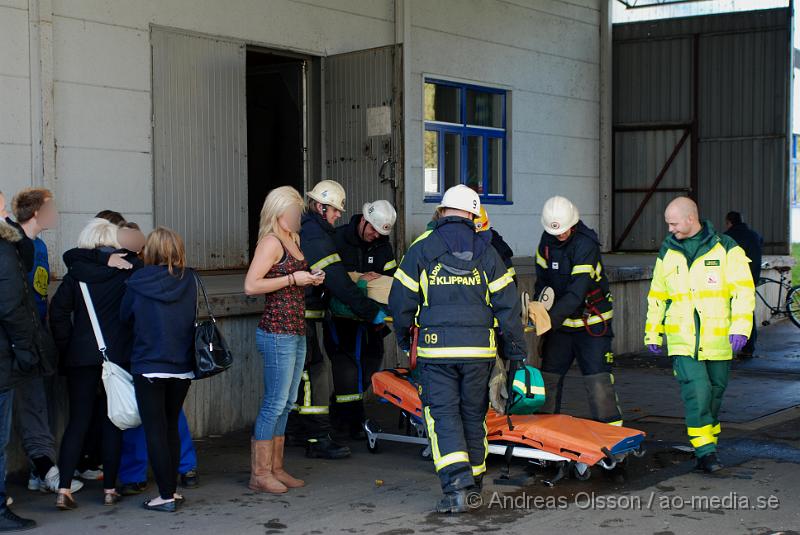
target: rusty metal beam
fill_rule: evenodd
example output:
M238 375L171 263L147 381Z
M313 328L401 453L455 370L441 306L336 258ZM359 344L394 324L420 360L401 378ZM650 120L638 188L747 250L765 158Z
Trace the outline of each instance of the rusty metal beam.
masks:
M689 136L692 132L692 128L687 128L669 156L661 170L648 190L628 224L615 244L614 250L620 250L622 244L629 234L641 215L646 205L656 191L661 182Z

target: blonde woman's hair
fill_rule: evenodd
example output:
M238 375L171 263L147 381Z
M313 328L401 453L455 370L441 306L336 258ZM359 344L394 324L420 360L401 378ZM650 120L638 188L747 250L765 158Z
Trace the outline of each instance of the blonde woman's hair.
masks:
M143 260L146 265L166 265L170 274L175 276L178 271L178 276L182 277L186 266L185 249L184 243L180 235L171 229L164 227L158 227L147 236L143 252Z
M94 249L100 247L112 247L116 249L120 248L117 235L118 227L105 219L99 218L92 218L87 224L80 233L77 243L77 248L88 249Z
M278 224L277 221L284 213L288 209L293 206L297 207L302 211L305 209L303 199L297 190L290 186L281 186L270 191L265 200L260 215L260 220L258 238L259 241L266 236L275 232ZM296 233L292 233L292 237L295 242L299 242L299 237Z

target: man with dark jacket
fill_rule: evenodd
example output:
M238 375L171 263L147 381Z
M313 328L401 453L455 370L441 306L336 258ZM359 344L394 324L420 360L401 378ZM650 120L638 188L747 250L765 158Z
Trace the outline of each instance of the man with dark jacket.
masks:
M547 200L543 208L541 220L544 230L536 254L536 274L535 295L539 295L545 287L551 287L555 295L554 303L549 312L553 329L544 336L542 374L545 382L546 400L541 412L560 413L561 394L564 377L576 358L581 371L593 419L605 423L621 426L623 422L612 375L613 354L611 348L613 333L611 326L613 311L608 279L603 271L598 236L581 221L576 207L567 198L556 196Z
M58 219L58 214L52 192L42 188L27 188L17 193L12 200L12 208L16 221L6 220L21 232L22 238L16 247L20 253L29 286L32 290L41 321L46 323L50 272L47 247L41 237L41 233L56 226ZM51 394L52 384L40 377L26 382L15 390L15 418L24 449L32 465L28 486L32 490L56 492L60 473L55 465L55 438L50 426L49 407L48 399ZM72 491L80 490L83 484L76 480Z
M763 238L757 232L753 230L744 222L740 213L735 211L730 211L726 216L725 220L726 230L725 234L733 238L736 242L744 251L746 255L750 260L749 266L753 279L755 285L757 286L760 278L762 259ZM739 353L739 356L746 358L751 358L754 352L757 334L755 315L751 335L744 347Z
M331 408L331 420L347 427L350 437L354 439L364 439L365 434L362 426L364 419L363 394L371 383L371 376L382 367L384 352L383 339L389 331L384 325L374 325L355 315L345 307L331 307L332 319L324 324L324 340L326 351L331 361L334 386L333 404ZM343 268L347 273L357 272L362 274L357 286L365 288L368 282L382 275L391 277L397 265L389 237L396 219L396 212L388 201L378 200L371 203L366 203L361 214L355 214L347 224L337 228L334 237L336 248L340 255Z
M345 192L341 185L332 180L323 180L305 195L309 196L308 211L302 218L300 237L302 250L312 272L325 271L325 282L323 286L307 287L306 292L306 320L307 346L306 369L303 375L298 400L298 416L292 423L292 436L307 439L306 456L339 459L350 455L350 448L332 441L329 414L329 400L321 394L323 384L329 380L325 373L321 332L331 297L334 297L350 309L357 317L375 324L382 324L386 316L377 303L366 296L351 279L344 267L334 239L335 231L334 225L345 209Z
M6 462L6 450L10 437L12 422L13 387L28 379L39 375L42 371L41 364L47 360L54 364L55 353L52 341L42 327L31 292L26 282L17 244L22 238L21 233L3 220L0 224L0 504L0 531L13 531L33 528L36 524L33 520L20 518L8 508L5 484Z
M412 329L418 327L417 352L421 399L435 468L444 494L435 509L441 513L465 513L473 503L471 496L480 491L486 467L487 446L485 420L489 404L488 384L497 353L495 324L499 326L505 343L504 359L524 362L525 356L519 301L515 284L495 249L474 230L473 218L480 216L480 200L477 194L464 184L447 189L439 206L440 216L432 229L422 234L410 247L395 274L389 300L399 347L405 351L412 351Z

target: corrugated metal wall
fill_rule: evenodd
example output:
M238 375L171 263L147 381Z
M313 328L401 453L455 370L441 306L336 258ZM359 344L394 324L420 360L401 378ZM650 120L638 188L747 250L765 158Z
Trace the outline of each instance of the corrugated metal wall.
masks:
M789 241L788 180L790 61L790 12L785 9L770 10L614 25L614 239L615 245L684 132L691 132L660 184L656 191L618 250L656 250L666 233L662 214L667 203L685 188L699 201L701 215L721 227L727 210L741 211L748 222L764 236L767 253L787 254Z
M153 28L151 34L153 61L152 67L154 194L154 218L156 224L170 227L181 233L185 241L188 264L203 269L244 267L248 259L247 212L247 166L245 78L245 44Z
M349 221L350 214L361 212L363 203L380 199L387 200L396 206L393 189L389 183L381 183L378 174L382 164L388 157L397 161L400 157L398 130L393 124L389 136L368 136L367 110L371 108L397 105L393 100L394 68L394 51L392 46L325 57L325 115L326 177L341 182L347 193L347 213L341 222Z

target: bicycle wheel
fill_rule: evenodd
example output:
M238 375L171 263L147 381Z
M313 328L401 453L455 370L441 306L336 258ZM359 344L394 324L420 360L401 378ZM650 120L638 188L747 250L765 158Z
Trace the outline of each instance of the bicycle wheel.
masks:
M787 295L786 306L786 310L789 317L796 326L800 328L800 286L794 286L789 291Z

